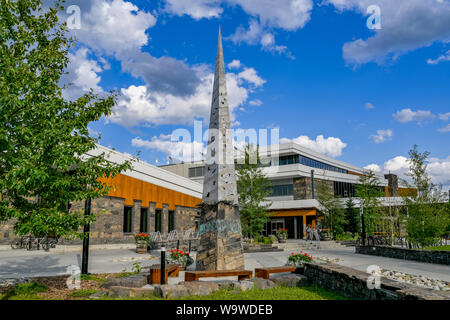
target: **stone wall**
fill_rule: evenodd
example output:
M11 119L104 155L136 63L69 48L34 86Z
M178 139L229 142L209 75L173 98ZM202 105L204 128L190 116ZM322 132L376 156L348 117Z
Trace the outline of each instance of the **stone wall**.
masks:
M113 197L102 197L97 199L93 199L91 203L91 213L96 215L96 221L91 225L90 232L90 244L110 244L133 243L135 234L140 232L140 221L141 207L149 208L147 230L154 233L155 227L155 203L152 202L145 204L137 200L134 202L132 219L132 232L128 233L123 233L124 215L124 199ZM196 228L196 218L198 221L199 212L199 208L179 207L175 207L174 226L176 230L184 231ZM15 238L13 231L13 223L9 221L0 223L0 244L9 244L12 239ZM169 209L168 205L164 204L162 209L162 226L163 234L168 234L168 229ZM84 212L85 201L80 201L72 204L71 211L77 211ZM78 239L74 240L62 239L59 244L70 245L83 243Z
M406 260L410 260L429 263L441 264L446 265L450 265L450 251L424 250L420 250L401 248L382 246L360 246L356 248L356 253L386 257Z
M220 201L217 205L211 205L203 204L200 223L199 234L200 239L199 241L196 260L197 264L196 270L223 270L244 269L244 260L242 240L242 233L240 221L239 208L231 204Z
M298 178L293 178L293 188L294 200L299 200L312 199L312 181L311 177L302 177ZM325 180L319 179L314 179L314 187L315 199L318 199L319 195L319 186L321 182L325 182L328 187L333 194L334 190L334 185L332 181Z
M320 287L328 289L347 297L362 300L450 300L450 292L423 288L413 285L399 282L384 278L380 278L380 284L379 288L369 289L367 282L370 275L367 273L339 265L330 263L323 264L309 263L305 263L304 274L311 282L315 282Z

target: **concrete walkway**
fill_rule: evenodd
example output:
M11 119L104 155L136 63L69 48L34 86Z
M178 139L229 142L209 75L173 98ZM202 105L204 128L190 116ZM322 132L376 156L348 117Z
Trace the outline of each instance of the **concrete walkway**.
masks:
M81 252L57 253L53 252L16 250L0 251L0 278L7 278L41 276L60 275L67 274L67 266L72 265L81 266ZM369 265L377 265L382 268L417 275L421 275L435 279L450 281L450 266L431 264L373 256L356 254L353 247L346 247L305 251L315 256L341 259L336 263L366 272ZM89 268L90 273L118 273L124 270L131 271L134 262L139 262L143 268L159 262L159 252L155 251L144 255L136 254L134 249L115 249L90 251ZM252 269L263 266L280 266L285 264L291 251L262 253L251 253L245 254L246 269Z
M398 271L414 275L422 275L429 278L440 280L444 280L450 282L450 266L426 263L404 260L375 256L356 254L354 247L343 247L345 248L322 249L318 250L316 249L303 251L315 256L326 257L332 259L341 259L335 263L366 272L369 265L377 265L383 269ZM279 266L285 264L291 252L285 250L284 252L262 253L250 253L245 255L246 268L252 269L263 266Z

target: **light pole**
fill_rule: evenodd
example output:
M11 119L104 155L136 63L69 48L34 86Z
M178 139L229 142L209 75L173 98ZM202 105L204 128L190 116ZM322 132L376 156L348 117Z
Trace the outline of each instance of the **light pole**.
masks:
M360 209L361 221L361 233L362 243L364 247L366 244L366 234L365 230L364 213L364 203L365 202L361 201Z
M161 273L160 284L163 285L164 285L166 281L165 276L165 267L166 253L166 249L164 245L163 245L161 249Z
M84 226L84 236L83 240L82 259L82 267L81 274L89 274L88 272L88 268L89 246L89 241L90 225L87 221ZM84 211L85 219L89 217L91 213L91 198L88 198L85 202L85 213Z

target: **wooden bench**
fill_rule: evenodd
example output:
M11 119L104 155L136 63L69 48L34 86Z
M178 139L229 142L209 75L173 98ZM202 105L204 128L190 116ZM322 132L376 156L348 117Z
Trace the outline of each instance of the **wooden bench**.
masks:
M160 284L161 280L161 268L159 264L155 264L150 267L150 274L148 278L148 282L151 284ZM168 279L168 277L178 277L180 269L180 266L175 264L167 264L165 268L165 279Z
M263 278L265 279L269 279L270 275L270 274L275 273L292 272L299 273L304 269L302 267L292 266L282 266L280 267L255 268L255 277Z
M185 272L185 280L186 282L191 281L196 281L200 279L200 278L209 277L219 277L234 276L238 276L238 281L252 278L252 276L253 272L249 270L221 270L219 271L189 271Z

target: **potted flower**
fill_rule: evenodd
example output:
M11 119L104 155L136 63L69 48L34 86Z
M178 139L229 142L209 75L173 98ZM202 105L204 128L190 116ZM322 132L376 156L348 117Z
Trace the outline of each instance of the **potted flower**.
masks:
M313 260L312 256L307 253L303 253L303 251L299 251L301 252L297 254L293 253L288 257L288 260L287 265L292 265L300 267L304 265L305 262L310 262Z
M276 231L276 235L280 243L285 243L288 236L288 231L285 229L281 228Z
M169 258L169 263L178 264L183 269L191 265L194 261L190 256L190 254L177 249L178 250L171 250Z
M151 245L151 241L149 235L145 233L139 233L135 235L136 251L138 253L142 254L147 253L148 249Z
M325 241L327 241L331 239L330 234L331 229L330 228L326 228L324 229L320 229L320 238L324 240Z

